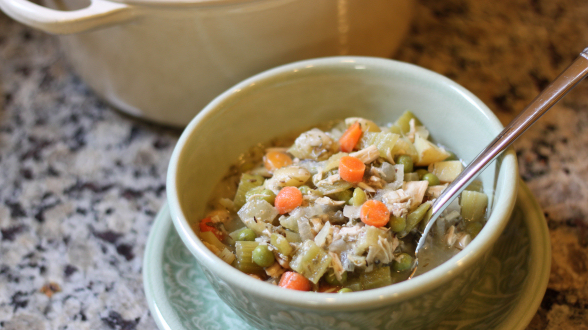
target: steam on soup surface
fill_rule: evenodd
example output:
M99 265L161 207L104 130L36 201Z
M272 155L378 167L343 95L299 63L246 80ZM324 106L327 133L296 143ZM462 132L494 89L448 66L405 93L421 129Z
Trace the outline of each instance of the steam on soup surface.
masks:
M395 122L380 126L364 118L350 118L306 131L295 138L280 138L267 145L257 145L241 156L216 188L209 202L209 210L205 218L194 223L194 228L205 245L220 258L243 272L269 283L296 290L326 292L346 292L372 289L392 284L407 279L411 269L418 232L426 225L429 210L435 199L464 168L454 154L429 141L429 132L411 112L406 112ZM456 201L445 210L433 228L433 233L422 256L419 271L425 271L445 261L467 246L483 227L488 201L480 182L474 182Z

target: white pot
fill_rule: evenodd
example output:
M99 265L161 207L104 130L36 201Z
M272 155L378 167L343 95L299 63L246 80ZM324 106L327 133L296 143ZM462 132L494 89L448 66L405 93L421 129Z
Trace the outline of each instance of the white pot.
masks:
M82 7L77 0L45 0L47 7L42 7L25 0L0 0L0 9L16 20L49 33L64 34L61 38L62 47L78 73L95 92L124 112L168 125L184 126L213 98L231 86L249 76L269 68L296 60L335 55L361 55L390 57L398 46L408 27L412 11L412 0L133 0L123 1L91 0L90 6Z

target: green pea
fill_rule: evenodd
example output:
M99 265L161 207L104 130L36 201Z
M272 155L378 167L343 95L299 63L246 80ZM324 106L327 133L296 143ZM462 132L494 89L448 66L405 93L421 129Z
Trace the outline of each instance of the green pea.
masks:
M347 280L347 272L343 272L341 276L341 281L338 280L336 276L335 271L331 268L330 267L325 275L325 280L331 285L337 286L341 286L345 284Z
M389 228L394 232L402 232L406 227L406 219L405 217L401 217L391 216L389 222Z
M252 260L258 265L262 267L268 267L274 264L275 260L274 253L269 250L268 246L264 244L259 244L252 252Z
M473 222L469 222L466 226L466 232L470 234L472 237L472 239L476 237L482 229L483 228L483 224L477 221L471 221Z
M423 180L423 176L429 173L427 170L423 169L419 169L415 171L417 172L416 173L418 174L419 178L419 180Z
M266 189L263 188L263 186L259 186L248 191L245 196L247 201L248 201L252 198L257 198L262 199L273 205L275 200L276 195L270 190Z
M367 199L367 197L364 191L360 188L355 188L353 192L352 198L350 199L349 204L353 206L359 206L363 204Z
M396 271L402 272L403 271L410 270L412 267L413 262L413 258L409 255L406 253L401 253L397 259L393 262L392 268Z
M432 173L428 173L424 175L422 179L425 180L429 182L429 186L433 186L441 184L440 183L440 181L436 175Z
M353 290L349 288L343 288L339 290L338 293L348 293L353 292Z
M404 173L408 173L413 172L413 162L412 157L411 157L407 155L401 155L397 157L396 162L397 164L401 164L404 165Z
M352 191L348 189L335 194L336 199L340 201L344 201L347 203L349 203L353 195L353 193Z
M256 235L254 231L248 228L245 228L239 232L237 236L237 241L254 241L256 237Z
M311 188L305 185L299 187L298 188L303 195L308 195L310 193L311 189Z

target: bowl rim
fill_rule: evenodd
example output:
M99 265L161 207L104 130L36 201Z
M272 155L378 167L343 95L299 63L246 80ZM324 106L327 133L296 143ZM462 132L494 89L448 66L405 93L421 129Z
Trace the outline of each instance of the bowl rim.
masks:
M460 85L446 77L424 68L408 63L389 59L360 56L334 56L295 62L270 69L253 76L233 86L210 102L202 111L195 116L182 133L174 149L169 163L166 181L166 192L171 215L175 228L185 245L199 262L221 280L243 291L269 301L296 307L318 310L347 310L384 305L404 301L441 286L463 272L485 255L492 247L506 226L516 200L518 167L514 150L510 147L502 156L502 166L506 166L503 179L505 183L502 187L501 194L495 202L505 206L494 210L488 219L487 224L480 233L466 248L447 261L424 274L407 281L380 288L341 295L337 295L281 289L253 278L225 263L205 247L192 230L181 209L176 186L178 164L183 148L190 137L216 110L226 102L230 102L241 91L248 88L257 88L262 82L303 70L322 69L336 69L359 65L385 70L403 70L439 84L445 84L457 92L485 116L488 125L498 133L503 129L502 124L487 106L473 94Z

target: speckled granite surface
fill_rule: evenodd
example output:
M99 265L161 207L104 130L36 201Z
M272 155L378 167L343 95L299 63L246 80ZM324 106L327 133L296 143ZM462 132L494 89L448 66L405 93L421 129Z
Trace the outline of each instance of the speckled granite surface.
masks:
M141 262L146 239L154 216L165 200L165 174L168 160L180 132L145 123L118 113L103 103L73 74L54 37L28 29L0 13L0 329L155 329L142 289ZM419 0L414 26L395 58L421 65L448 76L478 95L506 123L519 111L588 44L588 3L574 0L517 0L507 1L449 0ZM588 89L588 82L583 82L517 143L521 173L543 208L549 224L553 248L553 265L548 291L528 329L588 329Z

